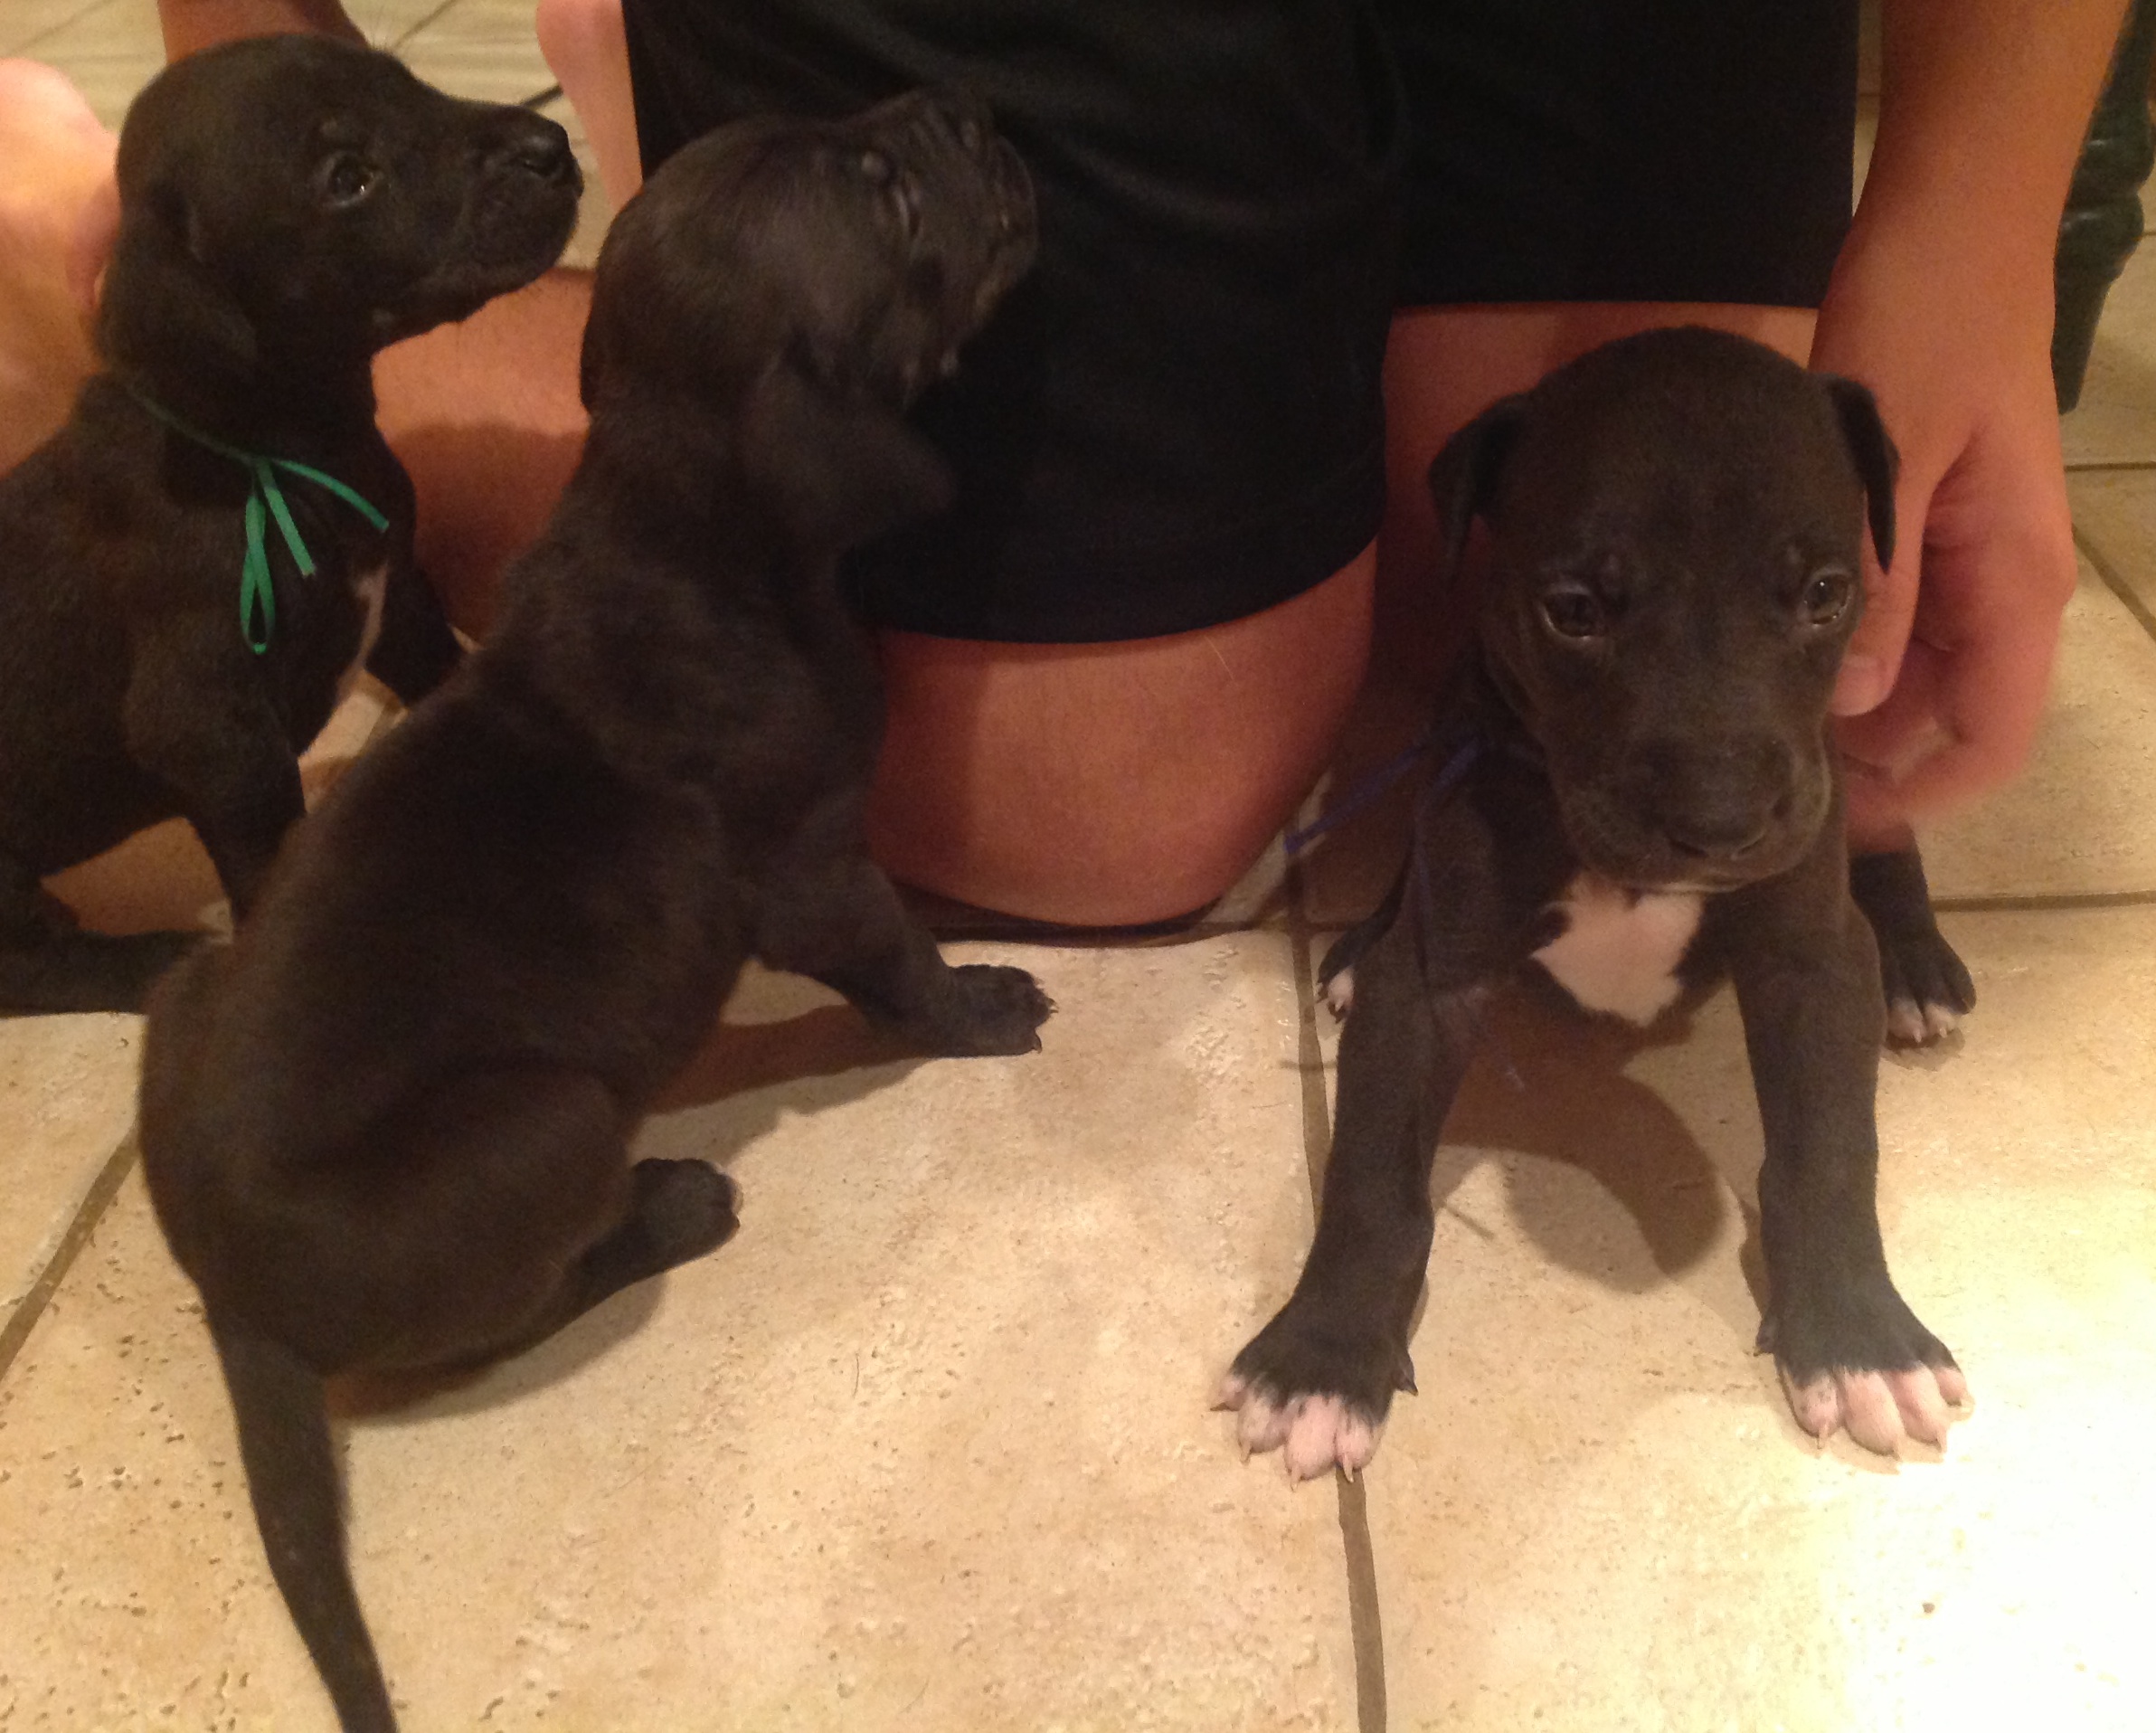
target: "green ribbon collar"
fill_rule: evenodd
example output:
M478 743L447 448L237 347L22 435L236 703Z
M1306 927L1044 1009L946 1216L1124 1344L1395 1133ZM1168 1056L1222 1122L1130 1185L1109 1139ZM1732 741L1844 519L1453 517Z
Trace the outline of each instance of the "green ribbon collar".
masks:
M266 542L267 521L274 519L294 563L303 576L312 576L317 568L288 505L278 479L279 470L313 483L349 505L377 532L388 529L388 517L350 487L323 471L293 459L254 453L218 440L188 423L130 385L129 393L159 421L203 448L249 469L253 482L245 507L246 547L240 599L242 637L256 655L267 652L275 626L275 600Z

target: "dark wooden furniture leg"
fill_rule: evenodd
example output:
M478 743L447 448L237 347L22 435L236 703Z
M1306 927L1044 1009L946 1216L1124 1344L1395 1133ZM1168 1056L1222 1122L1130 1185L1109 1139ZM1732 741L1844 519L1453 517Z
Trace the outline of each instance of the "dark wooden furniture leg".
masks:
M2133 0L2073 180L2061 225L2056 260L2056 311L2051 361L2059 409L2071 410L2079 399L2097 323L2108 289L2140 241L2144 223L2138 193L2156 162L2156 128L2151 127L2149 107L2151 59L2156 56L2156 0Z

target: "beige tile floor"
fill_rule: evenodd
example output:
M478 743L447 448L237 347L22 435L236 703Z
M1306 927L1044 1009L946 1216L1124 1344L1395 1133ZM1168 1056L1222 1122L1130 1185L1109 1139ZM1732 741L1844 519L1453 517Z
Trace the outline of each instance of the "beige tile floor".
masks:
M1383 866L1368 839L1275 895L1261 871L1227 920L1175 943L954 948L1035 968L1062 1005L1040 1056L1014 1061L889 1063L814 989L755 977L647 1145L722 1162L745 1188L742 1232L715 1257L620 1298L538 1352L414 1406L347 1416L356 1572L413 1728L1255 1728L1846 1729L2156 1725L2156 1482L2145 1467L2156 1388L2156 251L2120 284L2067 440L2084 566L2045 735L2020 786L1929 839L1934 880L1982 999L1956 1050L1883 1072L1883 1223L1903 1287L1969 1368L1979 1405L1941 1458L1887 1465L1801 1439L1757 1357L1748 1209L1760 1139L1728 999L1646 1040L1516 999L1450 1124L1419 1374L1366 1480L1288 1489L1271 1463L1241 1463L1208 1395L1225 1359L1286 1291L1310 1227L1310 1166L1324 1151L1331 1029L1310 1008L1308 956ZM122 1018L0 1023L0 1728L317 1728L327 1718L260 1559L205 1338L149 1221L128 1137L137 1026ZM478 93L522 99L552 83L528 45L526 3L363 4L360 22L432 75ZM158 60L149 0L5 0L0 44L62 64L112 118ZM69 885L105 918L192 916L214 893L183 838L168 834ZM331 762L364 739L364 714L317 754Z

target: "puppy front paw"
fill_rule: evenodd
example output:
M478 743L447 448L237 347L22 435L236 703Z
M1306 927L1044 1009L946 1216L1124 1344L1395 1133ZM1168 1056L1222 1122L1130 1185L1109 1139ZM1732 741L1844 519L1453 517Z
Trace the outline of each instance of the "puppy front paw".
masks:
M1303 1482L1338 1468L1353 1476L1367 1465L1376 1451L1395 1389L1414 1390L1412 1365L1406 1351L1380 1332L1338 1329L1310 1314L1313 1309L1291 1302L1237 1356L1223 1383L1215 1406L1237 1412L1236 1436L1245 1455L1280 1449L1290 1479Z
M1839 1368L1819 1372L1801 1384L1787 1364L1777 1359L1777 1368L1797 1425L1820 1441L1845 1427L1854 1441L1880 1455L1896 1456L1904 1438L1943 1448L1952 1422L1964 1416L1971 1403L1965 1378L1953 1364L1888 1370Z
M967 964L951 970L951 997L944 1015L939 1018L940 1050L958 1057L1025 1054L1041 1049L1038 1029L1056 1008L1026 971L1005 965Z
M1976 996L1970 973L1937 926L1920 857L1913 843L1901 848L1855 855L1849 866L1851 894L1873 930L1877 941L1890 1046L1918 1046L1934 1044L1954 1031L1961 1017L1972 1009Z
M1953 1421L1966 1416L1971 1402L1968 1383L1948 1349L1920 1322L1883 1276L1867 1294L1842 1294L1829 1302L1776 1306L1762 1323L1759 1345L1775 1355L1777 1370L1798 1425L1820 1441L1843 1428L1857 1444L1881 1455L1896 1456L1905 1439L1943 1448Z
M1957 1030L1960 1018L1972 1009L1976 999L1972 980L1964 964L1937 927L1878 934L1881 974L1887 1011L1887 1035L1890 1045L1924 1046L1938 1041Z

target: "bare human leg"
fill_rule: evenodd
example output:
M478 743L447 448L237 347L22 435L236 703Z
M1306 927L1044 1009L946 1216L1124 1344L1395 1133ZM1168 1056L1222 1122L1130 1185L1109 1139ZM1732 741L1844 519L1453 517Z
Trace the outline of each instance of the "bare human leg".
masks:
M62 75L34 62L0 60L0 472L11 468L58 428L96 361L90 333L96 279L118 226L118 198L112 179L116 141Z
M643 175L631 96L627 43L620 0L536 0L534 29L542 52L580 118L595 156L606 194L617 211L638 189Z

